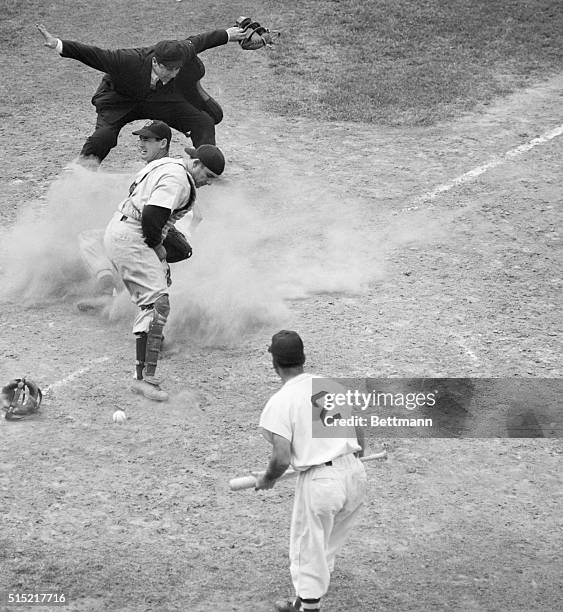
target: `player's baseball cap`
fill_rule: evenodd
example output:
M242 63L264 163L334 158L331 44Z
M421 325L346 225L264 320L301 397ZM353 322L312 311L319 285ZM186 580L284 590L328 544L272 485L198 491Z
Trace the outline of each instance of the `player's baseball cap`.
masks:
M157 43L154 48L154 56L157 62L164 65L169 68L174 68L181 67L188 59L192 59L195 54L191 46L189 46L177 40L164 40Z
M305 361L304 347L301 337L294 331L282 330L273 335L271 344L268 350L276 359L279 365L284 366L289 366L302 365Z
M223 173L225 165L225 159L220 149L214 145L208 144L203 144L196 149L189 147L184 148L185 151L191 158L198 159L213 173L218 176Z
M169 145L170 144L172 136L171 128L164 122L155 120L147 123L139 130L133 131L132 134L152 138L163 139L167 139Z

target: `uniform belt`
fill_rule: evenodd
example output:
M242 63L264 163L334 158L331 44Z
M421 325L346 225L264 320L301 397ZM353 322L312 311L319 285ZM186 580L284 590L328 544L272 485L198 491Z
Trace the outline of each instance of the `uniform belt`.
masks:
M334 461L339 458L348 456L348 454L344 455L342 455L338 457L335 458L335 460L331 460L326 462L323 464L322 465L328 466L332 466ZM349 453L352 454L355 456L355 453Z

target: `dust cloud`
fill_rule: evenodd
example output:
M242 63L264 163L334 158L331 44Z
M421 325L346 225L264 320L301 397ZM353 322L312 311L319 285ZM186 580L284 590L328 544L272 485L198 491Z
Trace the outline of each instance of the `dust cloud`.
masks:
M204 219L190 239L194 252L192 259L172 265L171 312L167 326L167 336L179 340L185 337L210 345L234 343L247 332L284 325L290 315L291 301L316 293L364 294L375 280L384 278L386 256L393 249L404 244L424 240L420 219L407 225L405 219L383 223L377 210L377 202L353 201L334 191L327 192L326 183L309 176L290 177L280 167L278 176L270 176L267 184L258 190L243 181L227 178L199 190L198 197ZM77 301L91 292L92 282L80 256L77 235L83 230L104 227L126 193L134 173L111 174L71 164L51 185L44 199L25 206L13 227L3 231L0 249L5 300L17 299L27 307L61 299ZM116 297L104 310L104 316L114 320L132 317L135 309L125 294ZM183 220L177 225L181 230L187 227Z
M119 193L123 193L131 177L93 172L77 164L71 164L51 183L44 199L22 204L16 223L3 232L0 249L3 278L3 298L17 299L25 306L34 306L71 295L80 295L86 290L89 283L88 273L82 262L78 247L78 234L85 229L105 226L119 200Z

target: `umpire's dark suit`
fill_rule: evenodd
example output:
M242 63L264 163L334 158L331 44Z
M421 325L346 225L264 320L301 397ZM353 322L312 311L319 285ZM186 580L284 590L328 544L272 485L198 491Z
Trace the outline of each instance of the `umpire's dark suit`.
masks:
M138 119L157 119L182 132L189 132L195 147L205 143L215 144L215 126L222 118L221 109L198 88L198 82L205 73L204 65L195 54L228 43L228 34L224 29L193 36L179 42L185 45L188 58L176 77L156 91L150 89L154 47L130 49L106 50L72 41L63 40L62 56L78 60L91 67L106 73L92 99L98 113L95 131L86 141L81 152L81 156L93 156L102 161L116 144L119 132L125 124Z

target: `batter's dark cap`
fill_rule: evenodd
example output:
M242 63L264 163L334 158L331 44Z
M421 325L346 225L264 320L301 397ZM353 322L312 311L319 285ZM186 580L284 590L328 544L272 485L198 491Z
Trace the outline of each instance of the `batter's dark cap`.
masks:
M171 128L164 122L160 121L152 121L147 123L139 130L131 132L135 135L144 136L149 138L166 139L170 145L170 143L172 136Z
M181 67L185 62L193 56L192 48L177 40L165 40L157 43L154 48L154 56L157 62L164 65L169 68Z
M268 350L275 358L278 364L282 366L293 366L302 365L305 361L304 347L301 337L294 331L282 330L273 335L271 344Z
M212 172L217 175L221 175L223 173L225 165L225 159L220 149L214 145L208 144L203 144L196 149L189 147L185 147L184 150L191 158L198 159Z

